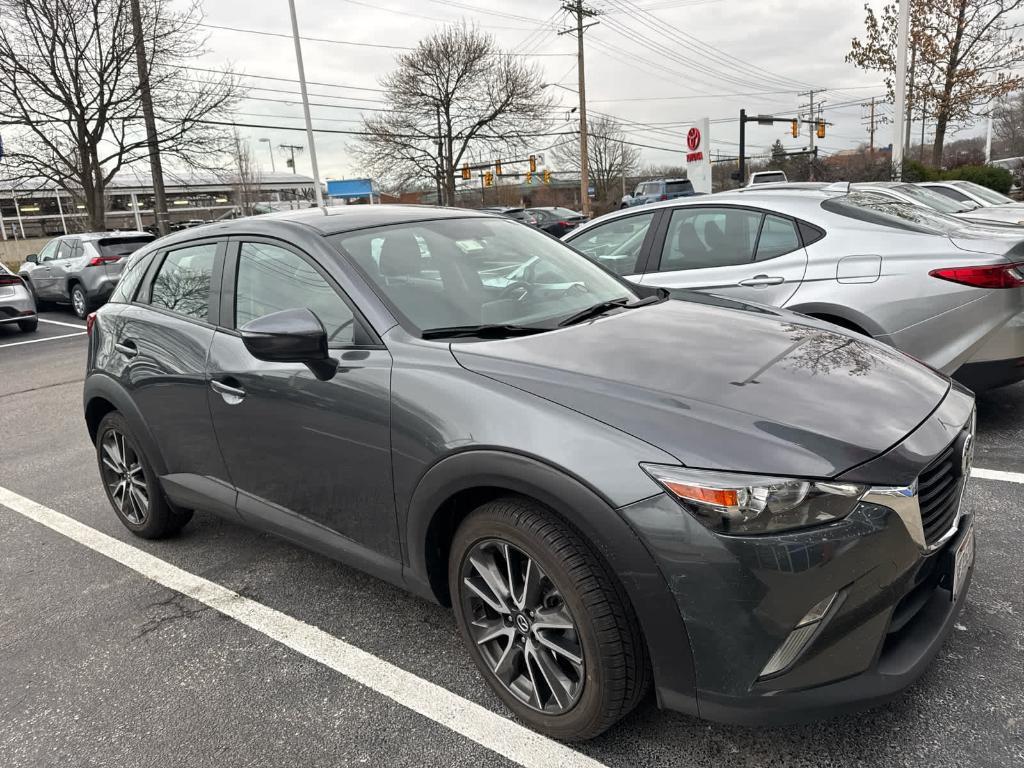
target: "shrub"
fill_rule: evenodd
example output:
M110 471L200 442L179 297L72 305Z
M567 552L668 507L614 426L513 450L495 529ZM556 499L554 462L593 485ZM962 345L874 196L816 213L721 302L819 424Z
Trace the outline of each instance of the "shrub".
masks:
M935 181L940 180L940 173L918 161L911 159L904 159L903 165L902 180L913 183L925 181Z
M1013 183L1013 177L1010 171L1000 167L980 165L969 165L945 171L941 177L946 180L961 180L970 181L994 190L1003 194L1009 193Z

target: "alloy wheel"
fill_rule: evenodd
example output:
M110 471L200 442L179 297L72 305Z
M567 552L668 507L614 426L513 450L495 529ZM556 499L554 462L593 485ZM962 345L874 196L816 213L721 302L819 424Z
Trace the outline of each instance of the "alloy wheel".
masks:
M149 493L144 469L138 453L124 434L117 430L111 429L106 432L101 442L101 452L103 479L109 492L112 502L125 519L135 525L143 525L148 515L150 506Z
M86 313L86 299L84 293L77 287L72 290L71 298L74 310L79 317L84 317Z
M535 710L549 714L560 714L574 707L582 692L585 678L584 655L576 624L560 592L534 559L512 544L496 539L489 539L476 544L463 561L460 585L460 598L471 636L491 673L522 703Z

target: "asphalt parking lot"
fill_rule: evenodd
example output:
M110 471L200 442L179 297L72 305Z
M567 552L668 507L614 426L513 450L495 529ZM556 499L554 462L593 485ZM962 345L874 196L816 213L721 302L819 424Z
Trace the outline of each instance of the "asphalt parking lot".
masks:
M967 604L952 636L922 680L899 699L879 709L807 726L765 729L720 726L657 710L651 701L595 742L565 748L516 729L471 666L449 612L327 559L212 516L199 514L179 537L156 543L133 538L118 522L103 495L80 409L86 340L83 324L68 312L43 312L38 334L0 327L0 763L6 766L109 765L135 766L506 765L510 754L527 765L688 766L1018 766L1024 763L1024 474L1024 419L1024 384L980 397L976 466L994 472L972 480L965 502L977 517L978 562ZM221 610L189 595L204 588L202 579L243 596L243 606ZM74 535L62 534L36 520L51 510ZM338 669L367 675L360 684ZM182 589L163 586L177 577Z

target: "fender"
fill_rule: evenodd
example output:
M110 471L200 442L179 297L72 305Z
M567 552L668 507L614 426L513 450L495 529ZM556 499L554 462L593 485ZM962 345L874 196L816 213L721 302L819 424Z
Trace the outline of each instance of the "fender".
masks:
M876 322L867 316L845 305L838 305L825 302L814 302L785 306L787 310L807 315L814 315L819 314L830 315L847 321L863 329L873 337L884 335L888 332L879 326Z
M167 467L158 445L136 405L120 383L106 374L94 372L87 377L83 391L83 402L85 414L89 411L90 403L99 398L107 400L124 416L136 438L140 441L148 459L159 477L167 474ZM90 439L95 444L96 437L90 425Z
M604 559L623 587L639 621L647 644L657 688L692 694L695 689L695 676L689 640L680 612L655 561L634 531L611 505L595 491L576 478L536 459L514 453L495 450L471 450L452 455L436 463L421 478L410 501L405 525L408 560L407 585L417 592L443 604L447 599L447 564L441 578L431 574L428 562L431 530L437 513L447 499L457 493L475 488L498 488L532 497L547 506L577 528Z

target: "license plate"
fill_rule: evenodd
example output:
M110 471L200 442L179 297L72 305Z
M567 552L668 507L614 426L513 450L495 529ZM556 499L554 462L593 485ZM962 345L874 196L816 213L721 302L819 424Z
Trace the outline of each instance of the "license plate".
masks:
M974 562L975 552L975 539L972 525L957 547L954 558L953 587L952 597L953 601L957 600Z

